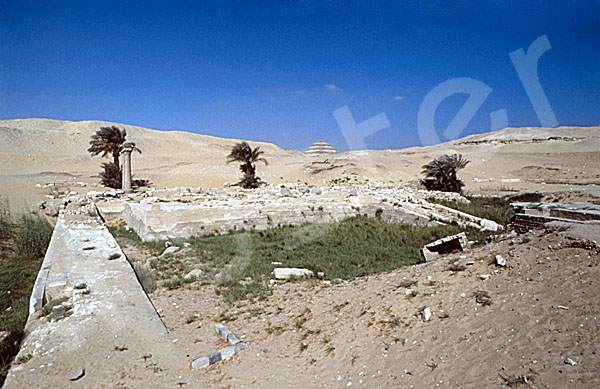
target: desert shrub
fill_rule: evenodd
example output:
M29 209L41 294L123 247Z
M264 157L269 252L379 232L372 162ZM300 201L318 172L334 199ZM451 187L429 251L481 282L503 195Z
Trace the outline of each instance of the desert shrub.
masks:
M107 163L102 163L103 171L100 173L101 183L104 186L116 189L121 189L122 182L122 178L120 168L112 162Z
M113 236L117 240L121 243L137 245L138 246L143 244L138 234L131 228L129 228L123 224L118 225L114 225L108 226L109 231Z
M152 271L146 267L137 264L132 266L133 267L139 282L146 293L149 294L156 290L157 284L154 276Z
M52 226L42 217L36 214L26 214L21 217L21 224L16 239L16 254L22 258L33 259L44 256L47 247L52 234Z
M134 179L132 182L132 186L135 188L149 187L152 183L150 180L146 179Z
M163 282L162 286L170 290L176 289L183 286L184 285L183 278L178 277Z
M507 225L511 220L514 215L514 211L510 206L510 202L501 197L467 197L471 202L467 204L455 201L451 201L431 199L429 201L470 214L477 217L492 220L502 225Z

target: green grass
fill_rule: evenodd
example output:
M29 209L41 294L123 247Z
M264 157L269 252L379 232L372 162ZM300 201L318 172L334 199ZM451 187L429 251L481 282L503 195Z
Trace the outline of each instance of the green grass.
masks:
M32 259L43 257L51 237L53 228L44 218L36 214L29 213L21 216L19 227L15 242L16 246L15 249L19 256Z
M2 233L0 240L2 247L0 254L0 331L9 331L9 336L0 346L0 386L4 380L12 359L18 352L19 344L28 315L29 298L51 236L52 228L46 220L36 214L26 214L17 219L17 223L11 223L11 219L5 209L0 209L0 229Z
M470 200L470 204L466 204L454 201L436 200L429 200L429 201L470 214L477 217L492 220L504 226L506 226L514 215L514 211L509 205L511 201L501 197L466 197Z
M187 269L191 263L200 264L207 272L215 275L217 292L229 303L245 299L266 299L271 293L268 282L275 267L297 267L325 273L323 279L349 279L370 274L379 273L422 262L420 247L429 242L463 231L459 226L420 227L404 224L392 224L358 215L333 224L307 224L300 226L283 226L262 231L234 232L226 235L189 238L191 252L183 259L163 261L151 264L153 269L159 273L158 279L170 279L162 285L171 289L182 286L181 282L171 278ZM484 241L488 234L475 230L466 230L470 239ZM164 241L149 243L148 248L152 251L159 247L164 248ZM181 246L184 241L172 241L176 245ZM281 262L282 265L273 266L271 262ZM185 261L180 264L176 261Z

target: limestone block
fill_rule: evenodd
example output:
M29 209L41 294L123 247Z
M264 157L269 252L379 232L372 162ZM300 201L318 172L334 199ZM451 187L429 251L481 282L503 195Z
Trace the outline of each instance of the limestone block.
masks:
M276 279L280 279L285 280L289 279L293 277L300 278L311 277L315 274L313 272L307 269L291 268L275 268L273 272Z
M481 219L479 223L480 225L484 230L497 231L500 229L502 229L502 227L495 222L487 219Z

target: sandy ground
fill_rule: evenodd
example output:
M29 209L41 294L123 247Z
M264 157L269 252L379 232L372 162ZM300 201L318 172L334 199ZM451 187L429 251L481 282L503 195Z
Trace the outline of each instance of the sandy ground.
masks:
M596 387L600 385L600 345L597 340L600 335L600 259L599 250L562 232L545 233L541 231L517 237L508 237L467 253L451 254L432 262L332 285L320 281L282 282L273 287L273 295L266 301L229 306L215 295L214 286L193 284L171 291L159 289L150 296L170 332L169 338L188 362L226 346L214 331L214 324L229 316L231 320L225 323L232 332L251 345L230 360L219 363L197 373L208 387L401 387L500 387L507 382L501 377L525 377L533 388ZM492 300L490 306L477 303L473 293L486 290ZM142 260L145 254L132 247L125 247L131 261ZM418 293L412 298L401 284L409 279L419 282L411 288ZM498 253L508 260L508 268L499 267L492 262ZM418 312L429 307L433 317L426 323ZM466 266L463 272L448 271L449 263ZM566 357L572 359L577 365L565 364ZM491 276L485 281L480 278L483 273Z
M599 253L560 232L548 234L537 233L496 242L467 254L452 255L430 263L330 286L314 281L278 284L268 301L229 307L214 293L214 286L194 284L172 291L160 289L150 296L170 331L168 337L185 363L226 346L214 332L214 323L223 318L223 312L233 320L225 323L237 336L250 343L250 347L229 360L197 373L207 387L436 387L499 387L505 383L502 377L525 376L532 387L600 387L599 326ZM258 167L258 175L270 183L299 182L324 185L335 180L350 183L371 181L411 185L419 178L422 165L445 153L460 152L472 162L460 174L469 193L504 194L519 191L540 191L550 200L597 201L600 197L600 128L563 127L556 129L508 129L490 134L480 134L433 147L382 151L356 151L314 158L268 144L250 143L263 149L270 165ZM54 193L44 185L54 183L64 190L83 193L100 189L96 175L104 159L87 155L89 137L106 122L65 122L39 119L0 121L0 200L15 212L35 209L38 203ZM235 141L184 133L167 133L126 126L129 140L137 143L144 153L133 157L134 178L150 179L154 187L218 187L239 180L238 167L224 162ZM478 304L472 294L480 289L490 293L492 305ZM417 280L416 297L409 298L400 283L407 280ZM508 259L509 268L499 268L489 263L497 253ZM123 247L132 261L141 260L148 254ZM465 271L454 273L446 269L453 260L467 267ZM433 317L425 323L418 313L427 306ZM479 274L491 274L485 282ZM570 357L576 365L564 363Z

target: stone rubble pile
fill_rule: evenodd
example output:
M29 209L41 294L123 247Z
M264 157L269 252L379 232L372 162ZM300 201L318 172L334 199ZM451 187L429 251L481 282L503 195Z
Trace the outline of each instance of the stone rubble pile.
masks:
M454 193L424 191L406 187L400 187L376 182L359 185L336 185L316 186L299 183L290 183L283 185L267 185L255 190L247 190L237 187L208 189L185 187L139 189L131 194L120 190L91 191L84 195L71 192L60 194L39 205L55 216L60 208L71 202L79 202L89 198L96 204L105 218L122 217L145 240L165 239L215 233L220 234L238 230L264 229L281 225L296 225L304 223L324 223L340 221L347 217L361 215L393 223L404 223L419 225L457 224L462 227L496 231L501 230L501 226L492 221L479 218L435 203L431 200L469 202L466 198Z

